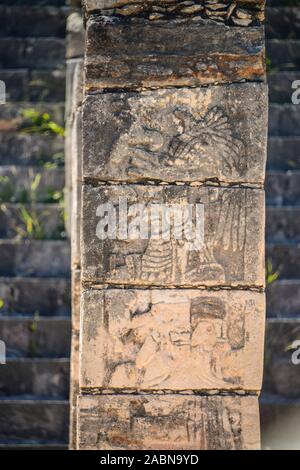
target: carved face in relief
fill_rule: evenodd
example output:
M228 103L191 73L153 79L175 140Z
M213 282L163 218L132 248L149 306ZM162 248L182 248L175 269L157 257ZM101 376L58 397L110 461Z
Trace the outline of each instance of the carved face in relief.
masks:
M206 352L211 352L214 348L217 342L217 335L215 327L212 321L203 320L198 323L191 336L191 348L197 348Z
M131 298L127 307L130 311L130 315L120 316L115 323L110 323L109 329L114 328L108 334L111 339L106 355L107 367L109 372L106 376L106 385L117 386L140 386L145 388L161 386L173 388L177 383L178 377L191 388L200 386L211 387L224 387L229 380L233 383L238 383L239 377L233 362L241 360L236 356L237 350L244 348L245 336L245 318L244 306L237 302L229 312L223 299L207 296L196 296L191 299L180 296L170 297L170 301L163 300L160 295L155 299L149 294L139 293L135 299ZM220 357L224 366L220 367ZM237 329L233 326L237 323Z

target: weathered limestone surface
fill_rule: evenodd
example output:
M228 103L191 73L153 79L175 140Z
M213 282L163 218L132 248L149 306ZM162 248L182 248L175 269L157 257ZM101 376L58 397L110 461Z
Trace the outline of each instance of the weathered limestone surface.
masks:
M81 342L81 387L154 390L259 390L261 386L264 331L264 295L260 293L238 291L160 290L92 290L83 291Z
M97 12L101 11L104 15L135 16L142 14L148 16L152 20L157 20L169 15L176 16L199 16L234 25L243 26L248 26L252 24L260 24L264 19L264 8L265 0L228 0L195 0L188 3L175 0L170 0L163 2L156 0L82 0L87 13Z
M87 24L86 87L89 92L101 89L130 89L153 88L171 86L193 86L217 83L225 83L244 80L263 81L265 76L264 51L264 31L262 27L235 28L197 17L193 19L176 19L153 22L140 18L121 20L112 16L108 20L104 17L91 17Z
M258 401L256 396L203 396L170 395L142 395L138 396L122 395L85 396L79 397L79 448L94 450L148 449L185 450L193 449L204 450L253 450L259 448L260 442L260 434L258 420Z
M87 97L83 107L83 176L87 178L115 181L136 181L149 179L169 182L180 181L212 181L264 184L266 150L267 88L265 84L235 84L233 85L204 88L148 91L140 93L109 93Z
M82 282L140 285L185 286L251 286L262 287L264 283L264 192L260 190L240 188L193 187L181 186L164 186L122 185L93 187L86 184L83 190L82 241ZM128 229L134 225L137 212L131 210L132 204L141 203L145 205L143 220L150 216L153 206L160 204L177 205L181 207L187 204L202 204L204 209L204 244L191 250L191 244L184 236L181 240L175 239L175 221L171 219L170 239L164 240L161 233L157 240L149 228L148 239L99 239L99 226L105 218L97 215L98 208L107 203L118 206L120 198L127 198L129 219ZM117 225L124 227L122 216L117 218Z

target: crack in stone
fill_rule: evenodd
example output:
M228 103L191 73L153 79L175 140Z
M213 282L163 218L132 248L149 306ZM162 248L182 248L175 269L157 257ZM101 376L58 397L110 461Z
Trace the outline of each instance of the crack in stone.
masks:
M215 390L204 390L206 389L198 390L187 389L185 390L174 390L164 389L156 390L131 389L109 388L104 389L96 387L81 387L81 394L84 395L128 395L171 395L194 396L258 396L261 390L247 390L240 388L233 388L229 390L221 390L223 389Z
M188 289L199 290L215 291L228 290L251 291L255 292L264 293L265 291L265 287L252 285L246 286L237 284L237 285L232 284L230 285L218 285L214 286L212 285L208 286L204 284L196 286L187 284L173 285L163 286L154 284L145 286L146 285L127 284L109 283L96 283L88 281L82 281L83 288L90 289L98 290L121 289L139 289L147 291L153 289L162 290L167 291L165 290L179 289L184 290Z
M226 188L230 188L257 189L264 189L264 184L257 183L253 182L227 182L220 180L216 178L210 179L205 179L202 181L195 181L191 182L187 181L179 181L167 182L162 180L156 179L149 179L151 178L137 180L128 178L126 181L118 180L113 181L109 180L102 180L88 177L84 177L83 184L96 188L102 186L121 186L133 184L135 185L162 186L176 186L199 187Z

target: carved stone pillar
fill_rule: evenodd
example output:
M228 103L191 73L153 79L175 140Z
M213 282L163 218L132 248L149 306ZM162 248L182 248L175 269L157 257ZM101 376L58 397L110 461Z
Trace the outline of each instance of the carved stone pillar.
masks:
M267 126L267 91L264 61L264 0L202 0L189 2L167 1L85 0L86 37L84 95L82 116L83 134L81 249L80 386L77 402L78 412L77 445L79 449L252 449L260 447L258 399L262 378L265 303L264 292L264 190ZM185 233L187 214L193 234L203 234L195 242ZM167 210L171 229L166 228L156 210ZM137 226L148 231L146 237L135 236Z

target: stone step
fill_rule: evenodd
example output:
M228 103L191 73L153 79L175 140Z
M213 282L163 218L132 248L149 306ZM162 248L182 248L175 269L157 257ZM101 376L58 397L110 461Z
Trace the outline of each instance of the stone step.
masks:
M292 362L292 354L297 350L291 347L294 341L300 341L300 317L297 319L286 319L280 318L272 319L268 319L266 324L265 345L264 377L263 386L263 393L275 394L282 397L293 398L300 398L300 365L297 365Z
M288 104L271 104L269 107L269 136L275 136L277 137L282 136L286 137L295 136L300 136L300 105Z
M0 203L0 238L3 239L18 237L20 239L37 239L41 240L52 239L61 239L65 237L64 228L64 212L62 207L57 204L47 204L41 203L31 204L9 203Z
M50 399L67 399L69 391L69 359L39 359L20 358L16 359L7 359L6 364L1 366L0 383L0 397L7 397L11 396L15 397L20 396L28 398L31 397L44 397Z
M300 207L290 207L292 206L280 207L268 206L266 216L266 238L267 242L276 243L289 242L300 243Z
M15 316L11 314L7 316L0 315L0 339L4 341L6 345L6 356L9 358L29 358L33 357L44 358L62 358L69 357L70 353L71 323L70 317L56 317L28 316Z
M280 280L280 279L267 286L267 313L268 317L273 318L279 317L288 318L300 318L300 279L290 280Z
M300 279L300 244L289 243L269 243L266 247L266 258L272 261L272 271L278 273L280 279Z
M267 168L275 170L295 170L300 169L300 137L269 137L268 142L268 151Z
M296 90L292 88L293 81L299 80L299 72L293 71L295 72L288 72L282 71L284 72L272 72L268 73L269 96L270 102L274 102L284 104L282 103L287 103L291 104L292 94Z
M39 68L43 69L64 68L65 54L65 40L61 38L28 38L2 37L0 40L0 68L24 68L28 67L34 69Z
M260 399L260 411L262 450L291 450L295 449L299 450L299 431L300 409L300 400L285 399L272 395L263 395Z
M271 39L266 41L266 57L270 62L268 67L270 71L287 70L300 70L300 39L293 39L289 40L281 39Z
M48 168L29 166L4 165L0 167L0 202L19 202L26 203L39 202L56 203L63 200L63 190L65 182L64 168Z
M0 297L2 305L1 314L11 314L14 312L21 314L36 314L48 316L65 315L69 315L70 309L70 280L63 278L30 278L16 277L12 278L6 277L0 277Z
M48 113L52 120L58 124L63 126L64 120L64 102L49 103L44 101L38 102L24 101L15 103L13 102L7 102L4 106L0 106L0 132L15 132L20 130L20 126L24 123L24 112L30 109L33 109L41 113Z
M6 100L8 101L53 102L62 102L65 98L65 71L60 69L50 70L9 69L4 70L0 70L0 79L6 83Z
M9 132L9 133L0 132L0 165L48 165L61 166L64 161L64 141L62 137L52 135L30 134Z
M53 277L69 277L70 273L70 247L68 242L64 240L12 240L0 240L0 276L44 277L42 278Z
M265 23L266 37L269 38L292 39L300 37L300 8L296 6L276 7L272 7L273 1L271 0L270 7L266 7L266 19Z
M25 8L21 5L11 4L13 5L0 5L0 35L3 36L26 37L30 36L33 37L65 37L66 29L66 19L70 10L66 7L44 6L28 6Z
M285 172L279 171L274 171L270 170L266 176L266 182L265 186L266 192L266 199L267 203L273 206L294 205L300 205L300 171L289 171Z
M0 399L0 442L9 444L13 444L22 441L23 445L36 443L35 440L40 444L47 444L66 443L68 438L69 407L67 401L61 400L29 400L7 399Z

